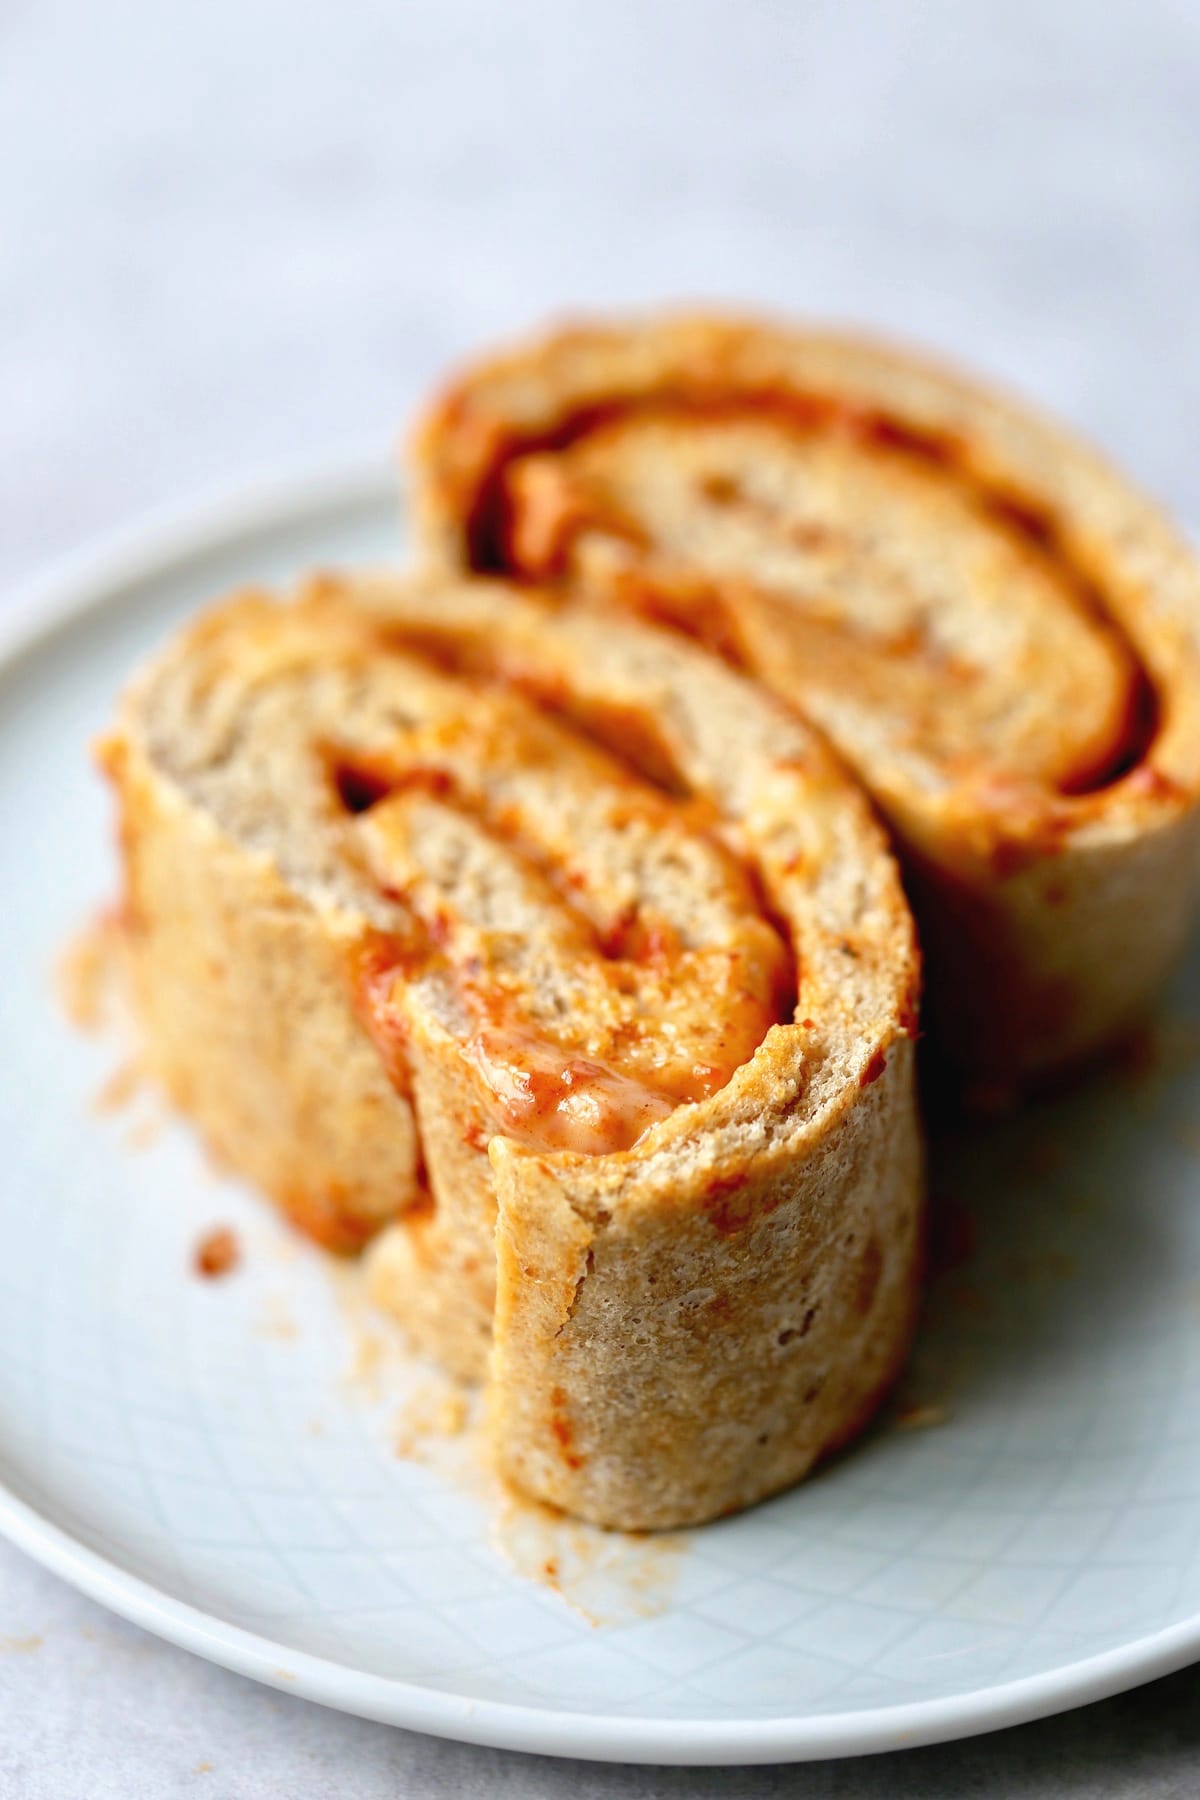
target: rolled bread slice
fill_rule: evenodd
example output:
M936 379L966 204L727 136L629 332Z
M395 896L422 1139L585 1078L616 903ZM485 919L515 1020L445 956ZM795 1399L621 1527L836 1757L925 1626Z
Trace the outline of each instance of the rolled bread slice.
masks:
M449 1370L485 1381L500 1467L526 1492L605 1526L679 1526L744 1506L788 1484L860 1429L899 1369L915 1316L922 1202L912 1054L919 965L896 867L865 801L811 730L692 644L645 624L574 613L488 582L318 579L287 605L253 592L232 599L183 632L133 681L105 755L119 793L136 1000L152 1063L219 1153L324 1242L370 1249L374 1291Z
M930 1028L967 1087L994 1100L1072 1068L1116 1041L1138 1018L1176 956L1195 908L1200 862L1200 569L1166 518L1086 447L1025 409L921 358L864 340L722 318L668 317L567 330L466 370L431 408L415 441L415 501L425 555L432 566L562 583L590 603L645 613L703 640L793 704L822 729L871 794L897 838L922 934Z

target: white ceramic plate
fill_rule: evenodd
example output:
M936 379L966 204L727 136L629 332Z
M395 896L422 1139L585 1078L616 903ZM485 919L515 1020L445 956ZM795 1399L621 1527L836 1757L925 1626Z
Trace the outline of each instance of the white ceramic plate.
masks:
M318 1252L296 1244L252 1196L209 1172L185 1129L170 1125L135 1149L128 1117L91 1106L113 1052L68 1030L51 997L56 951L114 880L107 800L86 756L120 682L140 654L203 600L245 579L282 579L312 564L393 558L400 548L389 473L382 465L308 481L220 506L97 555L0 620L8 641L0 676L0 1463L0 1529L52 1569L139 1624L234 1669L355 1713L468 1740L585 1757L694 1763L809 1758L899 1747L1006 1725L1107 1694L1200 1657L1200 1080L1186 1015L1200 1012L1200 957L1168 997L1157 1065L1108 1075L1064 1100L941 1148L934 1168L956 1253L934 1285L926 1326L900 1407L859 1448L797 1491L745 1515L664 1543L620 1541L498 1509L464 1439L425 1437L424 1461L398 1457L394 1440L429 1403L424 1377L395 1355ZM240 1269L216 1283L190 1270L197 1235L215 1223L232 1223L245 1246Z

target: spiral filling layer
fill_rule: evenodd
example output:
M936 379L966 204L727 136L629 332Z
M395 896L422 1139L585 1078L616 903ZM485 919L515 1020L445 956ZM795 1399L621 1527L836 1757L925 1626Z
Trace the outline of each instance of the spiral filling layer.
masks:
M642 614L689 634L779 695L824 732L878 804L902 853L928 959L929 1030L963 1087L994 1098L1074 1068L1129 1030L1179 950L1200 873L1200 569L1165 519L1095 455L1025 410L919 358L862 340L729 319L682 316L572 329L470 369L431 407L415 445L416 505L425 550L436 566L465 567L557 588L567 603Z

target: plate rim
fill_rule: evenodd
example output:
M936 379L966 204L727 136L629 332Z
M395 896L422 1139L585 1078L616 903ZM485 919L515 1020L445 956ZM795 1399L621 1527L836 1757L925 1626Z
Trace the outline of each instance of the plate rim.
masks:
M168 1642L260 1683L360 1717L477 1745L562 1757L686 1766L806 1761L885 1752L958 1739L1027 1722L1100 1700L1173 1672L1200 1658L1200 1613L1111 1649L1032 1675L937 1698L838 1712L748 1720L641 1717L564 1710L455 1694L445 1689L383 1676L277 1643L165 1591L74 1536L0 1478L0 1534L42 1566L103 1606ZM120 602L125 589L166 575L183 562L253 533L284 529L318 515L381 503L398 488L396 473L379 451L365 450L223 485L184 503L143 514L16 585L0 611L0 676L85 618Z

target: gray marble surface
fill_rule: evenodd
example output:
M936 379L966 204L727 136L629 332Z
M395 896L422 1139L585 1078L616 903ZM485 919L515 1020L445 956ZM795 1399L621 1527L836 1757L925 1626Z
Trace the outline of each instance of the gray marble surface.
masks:
M465 349L564 310L706 296L862 322L933 343L1022 387L1088 429L1185 516L1200 520L1200 15L1190 0L915 0L847 5L844 0L505 0L329 0L301 7L265 0L166 6L143 0L0 0L0 582L5 592L44 563L150 507L279 466L386 441L437 370ZM221 1673L116 1621L0 1547L0 1794L23 1796L377 1796L1090 1795L1185 1795L1200 1789L1200 1671L1080 1713L958 1746L790 1771L662 1771L565 1765L453 1746L339 1717Z

